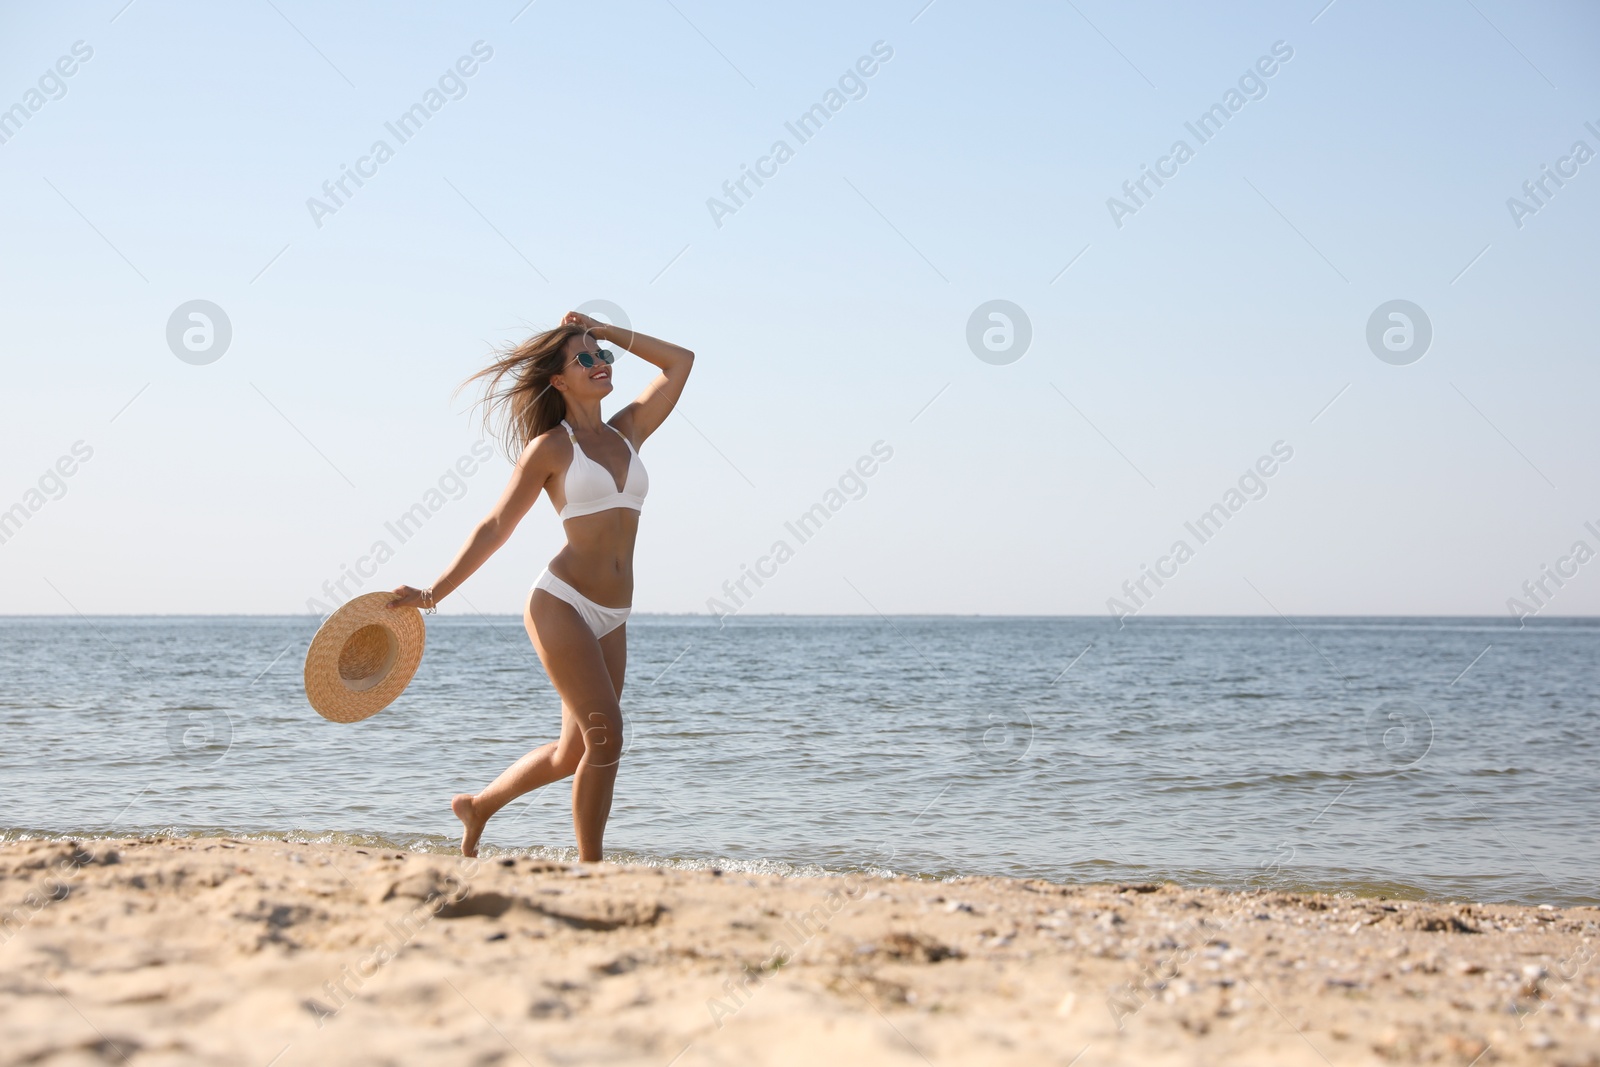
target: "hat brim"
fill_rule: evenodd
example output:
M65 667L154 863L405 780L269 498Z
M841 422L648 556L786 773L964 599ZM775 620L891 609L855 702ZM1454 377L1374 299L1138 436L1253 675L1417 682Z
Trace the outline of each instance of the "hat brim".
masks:
M395 598L391 592L375 592L356 597L340 607L321 625L308 648L304 671L305 691L310 705L327 720L345 723L360 721L387 707L405 690L420 664L425 644L425 628L421 612L413 607L391 609L386 605Z

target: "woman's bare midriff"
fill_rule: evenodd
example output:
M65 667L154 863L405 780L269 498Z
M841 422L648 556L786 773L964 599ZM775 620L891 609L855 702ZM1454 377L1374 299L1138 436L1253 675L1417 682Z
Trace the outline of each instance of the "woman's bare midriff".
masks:
M550 561L549 571L598 605L609 607L631 606L633 593L633 553L638 529L639 511L618 507L590 515L578 516L564 521L567 543Z

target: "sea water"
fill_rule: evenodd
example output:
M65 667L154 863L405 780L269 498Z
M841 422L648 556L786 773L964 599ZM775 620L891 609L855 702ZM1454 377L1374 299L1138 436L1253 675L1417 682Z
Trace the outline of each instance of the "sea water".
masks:
M989 873L1067 881L1153 881L1561 904L1600 904L1600 851L1594 822L1599 774L1600 620L1325 618L1096 618L894 617L639 617L629 620L625 744L606 841L608 858L636 862L809 872L877 871L936 877ZM354 725L325 722L305 702L301 665L317 620L306 617L0 617L0 838L206 833L451 849L460 832L448 799L482 787L515 758L558 734L561 707L517 618L431 616L422 666L405 694L378 715ZM524 796L488 824L484 848L574 858L569 780Z

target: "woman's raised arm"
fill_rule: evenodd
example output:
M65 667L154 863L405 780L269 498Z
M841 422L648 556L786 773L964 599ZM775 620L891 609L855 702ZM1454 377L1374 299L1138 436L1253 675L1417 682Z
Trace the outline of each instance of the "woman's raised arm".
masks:
M651 381L634 401L621 409L608 421L638 446L659 428L676 405L692 368L695 356L692 351L672 343L627 329L601 323L573 311L563 322L587 325L596 338L619 346L660 369L661 373Z
M507 541L518 524L531 508L554 473L553 455L558 446L546 435L542 435L524 449L500 498L469 536L454 560L428 590L418 590L406 584L396 588L389 607L431 607L458 588Z

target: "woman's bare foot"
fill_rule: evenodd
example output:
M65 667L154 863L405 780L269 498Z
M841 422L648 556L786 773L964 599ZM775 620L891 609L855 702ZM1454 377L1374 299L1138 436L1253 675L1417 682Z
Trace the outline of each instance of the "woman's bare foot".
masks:
M473 794L458 794L452 799L451 808L453 812L463 824L464 828L461 845L462 855L476 858L480 836L487 818L480 817L475 811Z

